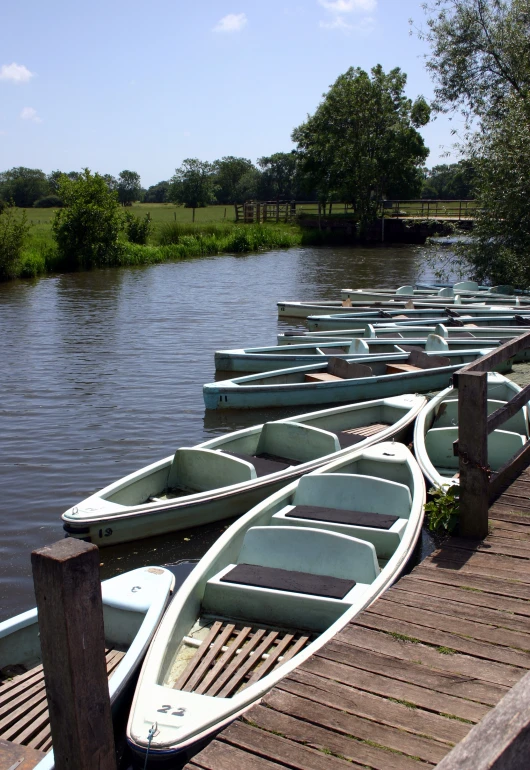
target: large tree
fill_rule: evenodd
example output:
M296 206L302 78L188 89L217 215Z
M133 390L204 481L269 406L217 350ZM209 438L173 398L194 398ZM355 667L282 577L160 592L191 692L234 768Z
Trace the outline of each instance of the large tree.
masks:
M313 115L293 131L292 140L297 142L302 169L312 179L321 201L331 200L339 198L353 204L362 233L375 215L381 198L400 184L414 179L415 170L423 165L428 153L422 138L416 129L429 121L430 109L423 97L419 97L413 102L405 96L406 75L398 67L386 74L378 64L369 74L359 68L351 68L336 80Z
M299 171L298 156L295 150L291 152L279 152L258 159L258 164L262 173L259 181L258 190L259 197L265 200L290 200L298 198L298 179Z
M229 204L239 202L243 202L238 198L240 180L255 167L249 159L231 156L226 156L218 160L214 161L213 165L217 187L216 199L221 204Z
M23 167L16 167L7 171L0 173L0 198L8 202L12 202L18 207L31 207L39 199L47 195L50 191L49 182L44 172L39 169L34 169Z
M472 162L476 173L475 189L478 205L472 242L459 246L458 255L469 261L477 279L518 285L525 288L530 286L530 220L529 216L530 176L530 0L440 0L433 6L427 7L427 29L422 36L431 44L431 54L427 64L435 83L437 109L445 111L458 110L465 115L469 132L460 148Z
M169 187L169 181L162 181L154 185L150 186L145 193L144 198L144 203L164 203L169 199L167 198Z
M507 99L512 96L528 99L530 83L530 7L529 0L437 0L426 4L427 28L419 31L419 36L430 44L431 52L427 58L426 65L434 80L436 101L434 107L441 111L461 110L469 120L490 116L499 117L503 115Z
M426 171L421 194L421 198L438 199L468 199L473 197L474 173L474 165L468 160L462 160L456 163L437 165Z
M134 202L138 200L141 194L141 182L140 175L136 172L128 170L124 170L119 173L117 190L119 202L124 206L130 206Z
M213 164L194 158L184 160L171 179L168 194L168 199L173 202L193 209L193 219L197 207L204 207L215 202L216 187Z

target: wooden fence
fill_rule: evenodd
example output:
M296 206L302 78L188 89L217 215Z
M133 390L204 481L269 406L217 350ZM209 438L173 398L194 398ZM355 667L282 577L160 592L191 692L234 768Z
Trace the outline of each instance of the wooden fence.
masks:
M247 223L274 221L290 221L301 215L313 218L355 219L355 212L352 205L344 202L331 202L325 203L297 201L248 201L243 204L235 204L235 221ZM380 202L378 217L394 219L413 219L422 220L435 219L449 221L473 221L476 209L476 200L440 200L412 199L410 200L384 200Z
M408 200L382 200L382 216L400 219L436 219L453 221L468 220L474 219L477 205L476 200L466 200L412 199Z
M491 471L488 462L488 435L502 425L530 400L530 384L508 402L488 416L487 411L487 372L491 371L520 352L530 348L530 331L521 336L505 343L490 353L467 365L453 375L453 385L458 388L458 415L459 437L453 446L454 455L459 457L459 476L460 534L465 537L484 538L488 533L488 512L490 503L502 490L513 479L530 463L530 441L526 443L511 459L495 472Z

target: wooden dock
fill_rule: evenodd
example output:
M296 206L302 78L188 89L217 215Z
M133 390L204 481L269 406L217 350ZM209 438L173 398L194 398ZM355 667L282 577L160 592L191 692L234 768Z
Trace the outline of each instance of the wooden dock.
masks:
M483 541L452 537L305 663L276 686L262 701L222 732L185 767L189 770L340 770L368 768L376 770L424 770L436 766L530 669L530 470L524 470L490 508L490 533Z

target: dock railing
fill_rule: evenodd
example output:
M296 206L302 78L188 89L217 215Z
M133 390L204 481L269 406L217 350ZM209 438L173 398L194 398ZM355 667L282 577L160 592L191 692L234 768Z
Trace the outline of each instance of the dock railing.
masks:
M489 506L507 484L517 476L530 462L530 441L526 442L517 453L495 472L491 471L488 462L488 435L502 425L530 401L530 384L524 388L509 401L488 416L487 411L487 373L513 358L516 354L530 347L530 331L509 341L461 369L453 375L453 385L458 388L458 413L459 439L453 443L454 455L459 457L459 502L460 514L459 529L462 536L482 539L488 535L488 514Z

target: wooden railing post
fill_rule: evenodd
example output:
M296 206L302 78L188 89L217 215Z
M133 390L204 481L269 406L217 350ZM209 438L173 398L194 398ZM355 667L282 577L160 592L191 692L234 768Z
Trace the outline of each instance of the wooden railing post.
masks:
M39 619L41 647L56 770L117 770L105 655L105 645L98 548L94 545L69 538L32 552L31 559Z
M484 538L488 533L489 478L486 468L488 464L487 437L487 372L458 372L458 414L459 436L458 442L459 454L460 487L459 496L460 518L459 526L460 534L465 537Z

